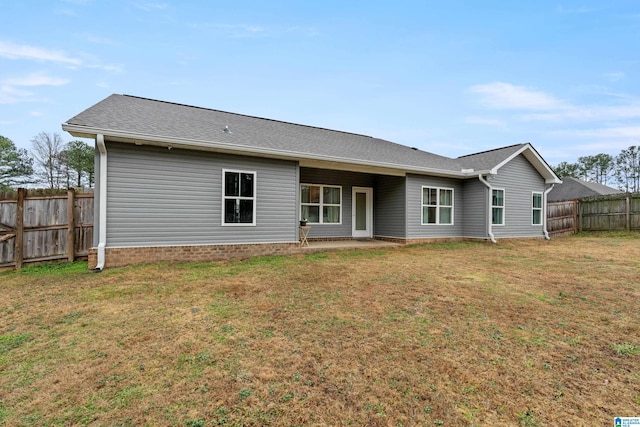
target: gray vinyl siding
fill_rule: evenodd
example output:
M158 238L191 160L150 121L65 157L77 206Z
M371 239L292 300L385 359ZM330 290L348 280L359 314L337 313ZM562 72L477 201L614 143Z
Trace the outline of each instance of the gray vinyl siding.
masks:
M492 226L493 233L496 238L505 237L534 237L543 235L543 225L532 225L532 191L544 192L545 188L544 180L532 165L528 162L524 156L520 155L499 169L497 176L490 182L493 188L505 189L505 209L504 216L505 226Z
M406 238L406 177L386 176L378 175L375 180L374 201L374 236L398 238Z
M413 239L418 238L431 238L462 237L463 223L463 192L462 181L453 179L429 176L413 175L407 175L407 238ZM454 190L454 225L445 224L439 225L434 224L422 225L422 186L445 188L450 188Z
M309 235L310 238L329 238L352 237L352 187L367 187L374 188L375 176L370 174L333 170L328 170L312 168L300 168L300 184L334 185L342 187L342 210L341 214L342 220L341 224L310 224L312 228ZM297 212L301 208L297 205ZM374 219L376 214L374 209Z
M107 247L116 247L283 242L293 242L297 240L297 213L296 208L297 176L297 163L293 162L211 153L124 144L109 142L107 146L108 156L107 207ZM256 206L255 210L256 226L222 226L222 169L256 172Z
M463 187L464 197L462 206L463 214L463 236L470 238L480 238L484 239L488 238L487 229L487 216L488 210L487 206L488 188L477 178L464 181Z

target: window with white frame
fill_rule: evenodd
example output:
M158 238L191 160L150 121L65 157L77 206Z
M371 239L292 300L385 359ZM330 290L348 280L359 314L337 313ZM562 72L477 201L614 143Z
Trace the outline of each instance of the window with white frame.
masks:
M338 186L307 184L301 184L300 197L301 195L300 219L312 224L341 224L342 200L342 188Z
M504 225L504 215L505 197L505 193L503 189L492 189L492 225Z
M222 182L223 190L223 225L255 225L256 187L256 172L227 170L223 170L223 178Z
M453 207L454 193L453 189L446 188L428 187L422 186L422 225L435 224L442 224L453 225Z
M532 192L532 225L542 225L542 216L543 194L540 192Z

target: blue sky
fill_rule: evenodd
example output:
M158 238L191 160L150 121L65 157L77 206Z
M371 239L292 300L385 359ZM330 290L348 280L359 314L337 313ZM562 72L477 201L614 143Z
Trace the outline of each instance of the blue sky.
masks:
M31 139L41 131L61 133L65 142L74 138L62 131L60 124L114 92L370 135L451 157L529 141L550 164L576 161L579 156L601 153L616 154L632 145L640 145L640 1L583 1L350 1L169 1L27 0L3 3L0 36L0 133L24 148L31 148Z

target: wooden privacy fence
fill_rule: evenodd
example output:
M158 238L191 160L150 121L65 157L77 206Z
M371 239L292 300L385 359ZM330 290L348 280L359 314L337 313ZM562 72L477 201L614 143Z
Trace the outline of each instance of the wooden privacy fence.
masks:
M17 195L10 198L0 198L0 267L14 266L21 269L22 263L63 259L72 261L77 257L87 256L93 240L93 194L76 194L74 190L68 190L66 194L49 196L29 195L26 189L18 189Z
M572 201L552 202L547 204L547 231L552 236L559 236L572 234L577 232L577 228L578 220L577 216L578 208L577 210L578 200L570 200Z
M621 194L589 197L576 200L548 203L547 214L547 228L550 235L555 236L574 233L581 231L635 231L640 230L640 193L627 194Z

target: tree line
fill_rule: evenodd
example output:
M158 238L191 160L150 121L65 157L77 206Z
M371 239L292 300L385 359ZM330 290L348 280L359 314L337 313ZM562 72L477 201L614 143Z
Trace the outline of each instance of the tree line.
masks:
M571 177L611 186L615 186L622 191L629 192L640 192L640 146L632 146L622 150L616 157L602 153L594 155L579 157L577 163L562 162L554 168L555 173L560 177Z
M59 134L53 133L41 132L31 140L32 147L30 151L23 148L17 148L12 140L0 134L0 191L8 191L21 186L37 186L41 188L55 189L74 188L89 188L93 186L94 178L94 148L84 142L79 140L64 142Z

